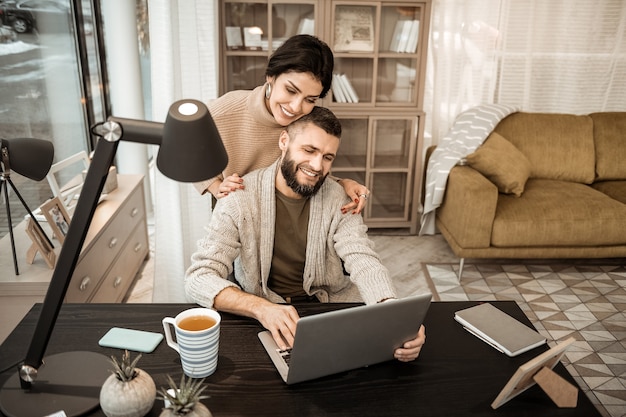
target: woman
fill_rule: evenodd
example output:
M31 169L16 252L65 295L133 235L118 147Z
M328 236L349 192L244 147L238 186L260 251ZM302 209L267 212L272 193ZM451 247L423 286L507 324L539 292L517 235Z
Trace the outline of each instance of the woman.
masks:
M297 35L288 39L270 57L265 74L267 83L252 90L238 90L229 92L208 104L209 110L217 126L229 157L229 162L222 175L195 185L201 193L209 192L218 199L245 187L241 176L253 170L271 165L280 155L279 149L276 145L281 132L287 125L312 111L318 99L325 98L331 86L334 61L332 52L326 43L311 35ZM366 187L350 179L339 180L351 201L342 208L342 212L360 213L364 206L369 193Z

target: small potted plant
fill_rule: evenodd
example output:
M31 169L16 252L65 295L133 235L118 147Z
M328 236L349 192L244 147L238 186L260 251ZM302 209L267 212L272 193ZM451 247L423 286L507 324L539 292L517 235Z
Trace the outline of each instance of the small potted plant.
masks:
M131 362L129 353L126 349L120 362L115 356L111 356L111 362L113 366L112 375L109 376L102 386L100 393L100 405L104 414L108 417L143 417L150 411L154 403L156 396L156 387L154 382L150 375L141 369L135 367L141 357L141 353Z
M191 378L186 378L183 373L179 386L177 386L170 376L167 376L168 380L169 389L161 388L159 398L165 402L165 406L159 417L176 417L180 416L191 417L212 417L212 413L200 400L210 397L201 394L207 388L203 385L204 379L195 381Z

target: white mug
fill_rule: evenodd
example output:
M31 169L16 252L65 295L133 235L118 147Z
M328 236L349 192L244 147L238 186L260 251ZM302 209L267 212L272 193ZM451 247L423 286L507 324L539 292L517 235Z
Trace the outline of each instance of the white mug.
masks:
M211 375L216 370L218 359L219 336L221 317L217 311L207 308L192 308L179 313L175 318L167 317L162 320L164 331L168 345L179 353L183 370L188 377L197 378L203 378ZM172 325L174 327L176 340L172 336L171 329Z

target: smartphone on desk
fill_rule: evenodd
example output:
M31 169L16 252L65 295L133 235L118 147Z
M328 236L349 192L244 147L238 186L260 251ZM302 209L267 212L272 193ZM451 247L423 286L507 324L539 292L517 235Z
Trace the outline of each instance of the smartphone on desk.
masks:
M110 347L145 353L150 353L154 351L163 338L161 333L116 327L112 327L99 341L99 345L103 347Z

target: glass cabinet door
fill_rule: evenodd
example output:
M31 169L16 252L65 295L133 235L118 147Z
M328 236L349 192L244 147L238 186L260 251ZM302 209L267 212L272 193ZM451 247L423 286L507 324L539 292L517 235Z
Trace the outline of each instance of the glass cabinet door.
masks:
M412 176L415 162L417 127L417 117L407 115L403 117L388 116L384 117L372 117L371 124L371 157L369 163L368 187L371 191L371 197L368 202L369 207L365 219L408 220L412 189Z
M368 148L367 150L368 126L369 121L366 116L361 118L341 118L342 131L341 143L336 157L334 161L332 170L334 175L340 178L350 178L362 184L366 184L366 173Z
M421 6L401 5L395 5L391 6L383 5L381 9L381 31L379 39L379 49L381 52L414 54L418 52L422 11Z
M365 103L372 102L372 82L374 74L374 64L372 59L364 58L343 58L339 57L335 59L332 93L334 103Z
M417 103L417 90L418 70L420 66L420 40L422 29L422 16L424 12L422 6L398 5L382 5L381 10L381 31L379 39L379 51L377 85L376 89L377 93L376 98L379 105L388 105L387 103L405 104L405 105Z
M374 141L372 157L372 168L395 169L405 169L409 168L410 156L414 151L414 142L413 138L415 134L414 123L412 119L391 118L389 119L377 119L373 121L374 127Z
M376 72L374 54L377 48L375 43L377 14L377 5L355 4L341 4L332 5L331 14L330 41L329 45L333 50L335 57L335 64L332 91L332 102L340 104L346 103L351 104L359 103L364 105L373 104L373 82Z
M409 198L408 194L410 187L408 172L376 172L371 174L370 183L371 196L368 202L368 207L365 213L365 220L372 219L403 220L407 220L408 211L408 207L406 203Z
M415 164L417 125L418 117L409 114L399 116L364 116L360 117L352 116L341 117L342 129L341 143L333 167L333 175L342 178L349 178L364 184L371 192L364 215L365 221L372 225L377 221L396 221L400 222L408 220L412 189L412 175Z
M223 22L222 43L225 52L224 75L222 79L221 94L234 90L245 90L252 89L265 82L265 70L268 58L285 40L294 35L303 33L315 35L316 11L315 3L310 1L289 3L268 1L246 2L224 0L221 17Z

